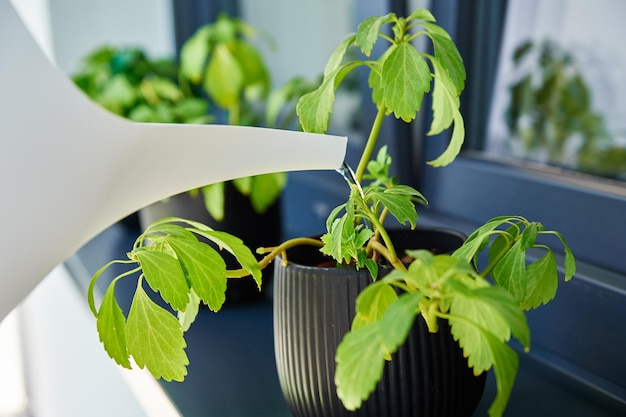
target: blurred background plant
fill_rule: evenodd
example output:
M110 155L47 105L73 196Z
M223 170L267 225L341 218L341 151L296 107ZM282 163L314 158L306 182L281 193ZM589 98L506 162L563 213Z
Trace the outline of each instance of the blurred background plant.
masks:
M608 177L618 177L626 172L626 146L616 143L613 139L614 135L608 129L602 113L594 110L593 101L593 91L584 78L573 54L547 39L539 44L529 41L521 44L515 51L513 60L517 73L515 81L510 87L510 102L506 115L506 123L514 139L513 144L516 153L524 157L562 167L575 168L581 171Z
M295 129L295 102L298 97L315 88L317 84L296 76L280 88L272 91L271 78L263 56L255 44L258 38L273 46L272 40L244 21L222 14L213 22L202 26L182 45L179 61L166 58L151 59L141 48L105 46L98 48L83 59L81 69L72 77L77 86L97 103L114 113L134 121L168 123L221 123L235 125L288 128ZM215 183L189 192L194 199L201 195L206 209L213 219L219 222L224 220L227 188L231 185L242 194L248 197L254 211L262 215L278 200L287 180L285 172L236 179L229 183Z

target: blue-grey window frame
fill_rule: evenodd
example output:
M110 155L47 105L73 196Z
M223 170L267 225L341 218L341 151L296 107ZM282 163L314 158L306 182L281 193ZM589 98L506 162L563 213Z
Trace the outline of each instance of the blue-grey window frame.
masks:
M457 225L468 230L497 215L522 215L541 222L548 228L558 230L566 236L578 260L578 271L571 283L561 284L557 299L549 305L528 315L533 337L531 354L540 361L626 404L626 363L623 359L623 348L626 344L626 187L623 183L589 177L584 175L522 162L489 157L479 152L484 142L503 21L507 2L498 0L450 0L432 2L431 9L439 21L454 37L464 58L468 74L462 105L467 131L465 152L451 165L442 169L424 168L424 162L439 154L445 141L442 137L421 139L418 153L422 158L413 161L412 179L428 198L430 206L424 217Z

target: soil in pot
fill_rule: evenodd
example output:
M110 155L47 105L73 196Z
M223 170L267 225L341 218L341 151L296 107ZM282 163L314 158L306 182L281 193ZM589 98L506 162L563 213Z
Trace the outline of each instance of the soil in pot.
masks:
M279 261L275 262L274 293L274 322L275 352L280 383L292 414L296 417L331 416L412 417L469 417L478 406L485 384L485 374L475 378L458 344L453 340L446 322L441 323L439 333L429 333L423 319L417 318L407 341L386 365L385 373L374 394L355 412L346 411L335 394L334 376L336 348L349 328L354 317L354 306L357 295L372 281L367 270L357 271L351 268L323 268L308 266L317 264L324 259L316 248L300 247L287 253L289 264L284 268ZM397 231L392 237L400 249L429 249L441 253L451 252L463 243L465 236L453 231L438 229L419 229L413 232Z

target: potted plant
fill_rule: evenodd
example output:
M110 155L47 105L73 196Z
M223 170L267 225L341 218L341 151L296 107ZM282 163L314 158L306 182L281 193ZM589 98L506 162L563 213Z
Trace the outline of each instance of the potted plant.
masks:
M328 351L315 359L328 362L328 374L316 374L278 368L291 411L302 417L324 411L325 404L315 405L316 395L337 396L344 409L358 410L374 390L395 392L407 388L411 394L388 415L442 415L471 415L476 400L468 399L461 410L448 410L439 402L415 405L414 369L428 376L419 389L429 393L432 379L438 387L454 384L457 377L469 382L493 367L498 390L489 412L493 416L502 416L516 375L518 358L508 343L512 335L524 349L529 349L529 331L523 311L548 302L555 296L558 282L556 259L544 238L553 238L564 247L565 280L572 278L575 261L563 235L516 215L493 218L466 237L447 230L417 228L417 205L427 201L415 188L399 184L388 174L391 160L384 147L375 152L381 120L392 113L408 123L415 118L426 92L432 91L433 120L429 134L436 134L454 125L448 148L430 164L439 167L451 163L459 152L464 138L463 120L459 110L459 97L464 87L465 69L454 42L429 11L420 8L405 18L390 14L364 19L356 33L345 39L329 58L320 87L299 99L298 112L304 130L325 132L336 88L351 70L363 66L370 70L369 82L378 111L356 172L345 166L343 173L349 185L348 200L330 213L323 236L291 239L275 247L256 249L265 256L259 262L239 238L194 221L168 217L151 224L137 239L127 259L111 261L94 274L89 288L89 304L97 320L98 332L107 352L120 366L131 367L130 358L164 380L182 380L186 374L185 333L203 302L216 312L224 304L226 281L251 276L261 287L261 270L275 260L275 332L288 336L284 345L277 335L276 358L281 362L293 344L331 337L320 331L328 325L321 318L298 325L311 330L292 337L280 328L290 316L280 312L280 305L291 302L304 312L306 304L323 311L336 300L348 324L332 324L339 346L301 347L295 350ZM444 344L412 362L409 380L399 379L390 366L411 352L397 351L403 344L434 345L428 334L438 335ZM293 289L284 297L278 288L289 281L300 281L308 272L337 274L342 294L333 287L325 293L317 287ZM115 283L130 276L137 280L136 294L126 317L115 300ZM97 307L94 294L96 282L108 268L120 263L129 269L112 280ZM439 350L453 351L450 361L462 362L466 373L448 374L451 365L446 356L433 356ZM431 40L435 53L420 52L412 42L420 35ZM388 217L417 230L417 237L389 226ZM376 59L368 57L375 43L380 40L388 43L387 49ZM240 262L237 269L226 268L221 252L232 254ZM345 59L354 44L366 55L363 59ZM152 300L155 292L169 305L164 309ZM220 251L198 240L198 236L216 243ZM454 402L446 392L439 399L446 403ZM309 383L317 392L298 391ZM472 390L481 395L481 380ZM396 401L379 396L377 403ZM380 29L391 25L389 36ZM371 410L390 409L375 404ZM318 277L316 282L335 279Z
M237 125L274 126L280 123L289 123L295 113L295 98L312 87L308 81L300 77L296 77L272 92L270 76L262 56L252 42L257 30L241 20L221 14L215 22L202 26L183 44L179 64L170 59L152 59L140 48L118 48L107 46L99 48L83 59L83 66L73 78L76 84L92 99L110 111L134 121L165 123L210 123L221 122ZM141 209L138 214L139 226L144 228L154 221L167 216L176 216L195 220L245 238L249 245L278 244L282 236L280 197L287 180L286 172L278 172L207 185L169 198ZM249 281L240 280L229 285L229 302L257 300L261 295Z

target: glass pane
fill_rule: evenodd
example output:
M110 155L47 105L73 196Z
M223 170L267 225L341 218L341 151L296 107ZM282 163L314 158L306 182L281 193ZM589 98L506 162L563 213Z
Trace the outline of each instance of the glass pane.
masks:
M508 10L488 134L487 152L520 158L626 181L626 53L623 18L626 13L626 2L619 0L555 0L551 1L527 0L510 0Z

